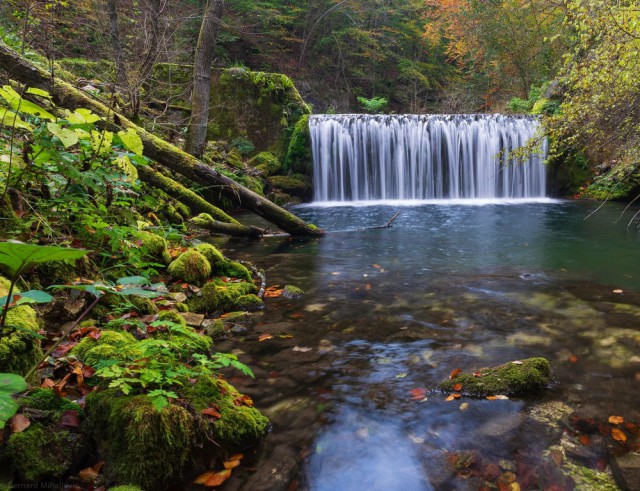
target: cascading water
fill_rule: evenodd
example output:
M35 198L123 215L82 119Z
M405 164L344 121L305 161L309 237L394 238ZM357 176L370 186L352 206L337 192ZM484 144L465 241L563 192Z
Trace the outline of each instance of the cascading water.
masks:
M388 116L352 115L316 115L309 119L314 165L314 200L320 201L417 200L440 199L540 198L545 196L546 174L543 161L546 154L546 141L539 155L532 155L523 161L507 158L509 151L519 148L535 135L540 123L536 117L496 115L394 115Z

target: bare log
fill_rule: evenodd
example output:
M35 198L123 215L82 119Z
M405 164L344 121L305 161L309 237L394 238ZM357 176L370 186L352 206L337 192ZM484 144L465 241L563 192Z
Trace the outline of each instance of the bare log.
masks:
M199 160L133 123L104 104L93 99L69 84L53 77L53 75L22 58L5 44L0 42L0 68L4 69L10 76L29 86L49 91L59 106L67 108L88 108L97 114L113 121L114 125L120 128L136 130L144 145L144 155L173 171L203 185L216 187L222 195L259 215L293 236L321 236L325 233L315 226L306 222L206 165Z

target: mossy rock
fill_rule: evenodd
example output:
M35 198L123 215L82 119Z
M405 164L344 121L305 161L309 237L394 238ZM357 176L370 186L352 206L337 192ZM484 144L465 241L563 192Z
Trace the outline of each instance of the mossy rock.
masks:
M550 386L552 382L551 366L545 358L530 358L528 359L509 362L502 365L481 369L473 374L460 374L454 378L442 382L436 388L442 392L460 392L465 395L480 397L495 395L511 395L523 397L538 394ZM454 389L458 384L462 387L459 391Z
M295 123L291 136L284 161L285 167L287 171L298 173L309 176L313 174L313 162L311 150L311 142L309 126L309 115L304 115Z
M191 298L189 302L190 309L194 312L199 313L209 313L233 310L239 298L246 295L257 293L257 287L252 283L241 282L237 283L224 283L220 281L213 281L206 284L201 290L197 296Z
M167 242L164 238L149 231L137 231L134 235L134 239L145 256L158 262L164 264L169 264L171 261L171 257L168 248Z
M183 253L169 265L168 271L172 278L185 281L197 285L202 285L210 276L212 272L211 265L205 256L196 250L191 249Z
M303 201L299 198L295 197L295 198L288 194L281 192L273 192L268 195L268 199L274 203L280 206L296 204L299 204Z
M301 289L295 286L291 285L286 285L283 290L283 292L282 296L287 299L299 299L303 297L305 292Z
M178 324L185 329L187 326L186 322L183 316L179 315L178 311L170 310L163 310L158 315L158 321L166 321Z
M153 315L158 313L158 308L153 301L148 298L132 295L125 298L131 304L138 313L144 315Z
M268 176L275 174L281 170L282 165L276 156L269 152L260 152L248 162L248 166L249 165L260 171L264 174Z
M0 235L4 237L8 237L19 234L22 230L24 226L24 222L19 218L13 208L8 196L5 196L5 198L0 200ZM3 181L5 176L0 175Z
M216 319L214 322L206 327L205 330L206 335L214 340L219 338L226 334L225 323L220 319Z
M284 193L304 199L310 199L311 197L312 191L310 183L304 175L297 174L286 176L272 176L268 179L274 187L281 189Z
M12 467L19 477L20 481L27 483L40 483L53 480L60 480L70 473L76 461L83 452L85 441L81 434L46 426L40 423L33 423L24 431L12 434L7 443L7 453L11 459Z
M121 331L103 330L100 337L96 340L91 337L87 336L69 352L77 357L87 365L91 366L96 365L99 361L110 359L121 361L131 361L140 358L142 354L140 347L135 337L127 332Z
M181 394L188 401L190 409L172 404L159 411L154 408L149 398L143 395L135 396L121 396L114 390L91 393L86 397L86 411L96 440L100 442L106 462L105 475L115 481L132 483L148 491L167 489L197 467L210 464L213 458L223 456L257 442L266 432L268 420L254 408L246 405L246 400L231 386L225 382L202 376L197 382L181 389ZM200 411L212 405L218 407L222 418L218 419L200 416Z
M249 270L244 266L238 262L229 260L225 260L225 262L218 265L214 273L217 275L244 280L248 282L252 282L252 276Z
M35 310L28 306L21 306L11 310L7 313L6 324L2 331L2 336L0 340L0 372L13 373L24 375L41 359L42 353L39 340L35 337L39 329L39 325ZM10 284L7 279L0 277L0 296L7 296ZM19 330L13 330L11 326L19 327ZM14 289L14 293L19 293L19 290Z
M25 396L20 398L20 404L22 408L29 408L41 411L48 421L55 423L59 422L60 417L64 411L75 410L81 418L84 414L80 405L58 395L53 389L42 388L38 388L31 391Z
M203 255L209 262L213 271L215 272L217 267L222 264L226 261L223 255L217 248L210 244L206 243L198 244L194 249ZM203 214L206 216L210 217L210 215Z
M269 424L268 419L252 406L251 402L247 405L241 394L232 386L224 380L207 377L201 377L195 384L185 390L185 396L196 410L200 411L208 407L213 403L218 406L221 418L215 421L214 440L229 449L241 448L262 438L266 432Z
M264 308L264 303L257 295L251 294L241 296L235 301L234 308L246 311L255 311L260 310Z

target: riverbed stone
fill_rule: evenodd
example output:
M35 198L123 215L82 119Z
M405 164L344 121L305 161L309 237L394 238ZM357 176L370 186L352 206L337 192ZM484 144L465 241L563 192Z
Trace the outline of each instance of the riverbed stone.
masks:
M179 315L183 317L188 326L195 327L200 327L206 317L202 314L198 314L190 312L179 313Z
M640 452L634 452L623 455L615 456L611 459L610 463L614 479L620 488L624 491L640 491Z
M483 368L470 374L463 373L442 382L437 386L437 390L447 393L454 392L460 392L467 395L480 397L501 394L523 397L538 394L551 385L552 380L550 363L544 358L539 357L513 361L500 365ZM460 390L453 389L458 385L462 386Z

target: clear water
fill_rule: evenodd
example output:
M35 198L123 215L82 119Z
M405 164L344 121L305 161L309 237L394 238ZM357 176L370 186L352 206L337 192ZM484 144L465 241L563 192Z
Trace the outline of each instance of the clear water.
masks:
M256 335L274 322L294 336L290 344L279 344L288 364L296 364L295 346L306 346L325 354L307 370L326 374L255 401L259 407L302 396L318 409L320 423L298 427L309 445L309 456L301 461L300 483L314 491L457 489L463 481L451 468L450 456L475 451L486 467L504 460L529 473L530 489L550 482L543 464L543 450L553 443L548 431L526 416L534 405L547 401L562 401L586 416L601 418L620 413L630 420L640 418L635 385L640 369L640 231L627 223L638 209L628 211L619 219L624 207L610 203L585 220L597 206L593 203L546 201L499 204L491 202L388 204L334 207L309 205L297 208L296 214L331 232L324 238L306 241L277 238L256 242L230 241L222 246L228 254L250 259L265 268L270 284L297 284L307 292L302 302L270 301ZM534 355L550 359L558 385L541 399L493 401L470 399L448 402L440 394L429 394L426 401L411 400L411 389L433 387L456 367L468 371ZM274 433L293 431L293 417L274 423ZM389 229L365 230L386 223L398 210L400 214Z

